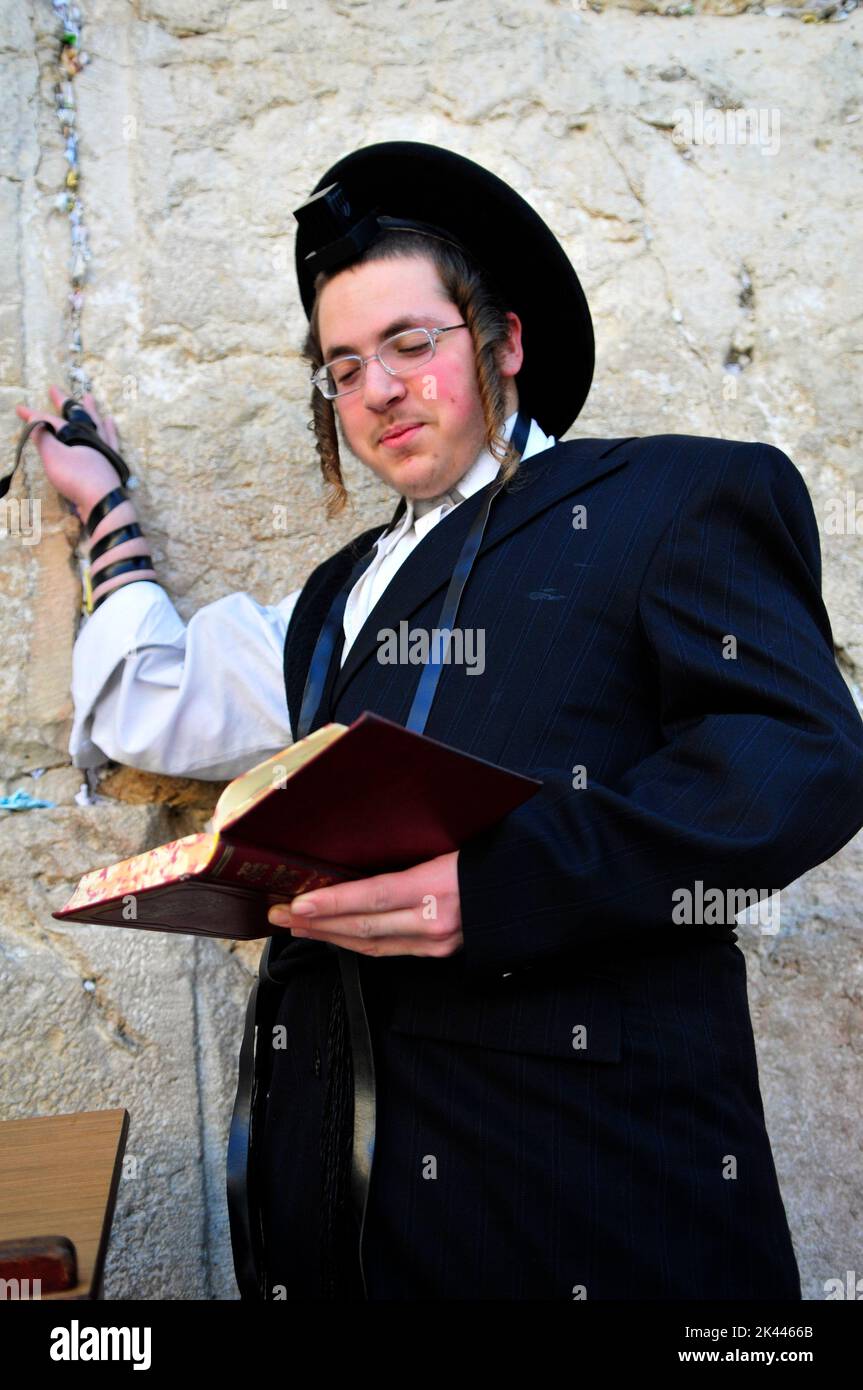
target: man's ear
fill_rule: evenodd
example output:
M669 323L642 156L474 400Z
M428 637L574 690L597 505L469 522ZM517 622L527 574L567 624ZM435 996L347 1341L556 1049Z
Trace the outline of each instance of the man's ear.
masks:
M518 315L513 311L508 311L506 315L509 325L509 333L506 341L496 345L496 358L501 376L514 377L523 366L524 354L522 343L522 324Z

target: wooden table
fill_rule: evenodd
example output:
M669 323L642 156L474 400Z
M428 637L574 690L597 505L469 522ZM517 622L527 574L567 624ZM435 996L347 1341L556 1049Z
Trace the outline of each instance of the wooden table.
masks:
M66 1236L73 1242L77 1258L77 1284L55 1292L41 1292L40 1299L98 1299L101 1295L102 1274L128 1130L129 1113L122 1108L26 1118L0 1122L0 1242L44 1236Z

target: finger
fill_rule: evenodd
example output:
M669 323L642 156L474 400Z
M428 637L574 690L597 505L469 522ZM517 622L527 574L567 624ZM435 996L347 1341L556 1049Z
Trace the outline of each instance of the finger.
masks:
M49 389L53 402L61 414L66 403L71 400L74 404L80 404L92 418L98 430L100 429L101 421L91 393L85 393L80 403L75 401L69 394L52 384ZM60 426L64 426L68 423L63 417L60 421Z
M52 384L49 388L49 393L56 408L61 414L66 401L72 399L68 394ZM62 424L67 424L64 418Z
M57 429L62 428L66 422L62 419L42 412L38 412L25 406L21 405L16 407L16 411L22 419L31 422L35 420L52 424ZM36 431L33 436L34 440L39 437Z
M323 944L329 944L353 951L358 954L377 957L402 955L421 956L443 956L451 954L451 948L443 943L414 936L398 936L363 939L338 936L332 933L312 932L297 929L292 934L298 937L312 939Z
M416 905L417 898L416 877L413 870L407 870L382 874L314 890L297 896L293 901L292 906L309 903L315 906L314 918L329 917L359 912L378 913Z
M400 934L413 936L427 931L428 925L421 917L418 910L403 909L386 913L366 913L328 916L320 918L291 915L288 906L270 909L268 920L275 924L286 924L295 929L307 931L316 937L322 933L340 939L371 939Z
M100 434L104 437L103 430L103 421L100 415L92 393L85 393L82 402L84 408L92 418Z

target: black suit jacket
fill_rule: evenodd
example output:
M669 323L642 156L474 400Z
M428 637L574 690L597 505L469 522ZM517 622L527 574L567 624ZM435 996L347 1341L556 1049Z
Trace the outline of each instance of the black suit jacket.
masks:
M359 965L375 1059L378 1128L361 1252L369 1298L553 1299L800 1298L798 1273L763 1116L743 959L734 934L735 891L777 891L838 850L863 824L863 724L835 662L830 625L821 597L818 529L805 483L787 456L772 446L679 435L566 442L524 461L514 488L497 496L457 622L485 632L484 671L445 666L425 733L544 781L537 796L460 851L458 863L464 946L450 958L360 957ZM266 976L271 1008L264 1025L253 1158L253 1223L267 1250L267 1281L294 1297L320 1297L321 1128L337 977L328 948L279 935L269 943ZM433 628L464 536L485 495L484 488L441 520L398 569L340 668L337 646L316 727L332 718L347 724L366 708L405 723L421 668L375 660L381 629ZM315 639L336 591L384 526L366 532L315 570L303 589L286 636L285 673L293 728ZM713 890L732 908L702 923L681 921L681 903ZM265 1042L273 1019L286 1026L287 1047L273 1053Z

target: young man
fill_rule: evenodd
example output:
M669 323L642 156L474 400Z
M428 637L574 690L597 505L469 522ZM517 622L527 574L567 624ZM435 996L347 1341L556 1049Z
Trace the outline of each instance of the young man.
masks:
M229 776L271 725L274 695L261 696L285 623L284 678L293 737L368 709L544 782L537 796L458 852L408 870L310 893L312 917L295 910L267 943L250 1006L228 1159L236 1274L245 1297L278 1298L800 1299L799 1278L762 1110L743 956L733 929L745 892L772 893L837 851L863 824L863 725L837 668L821 588L817 529L805 485L789 458L772 446L675 435L555 443L576 418L589 388L594 358L589 316L574 271L543 221L495 176L443 149L400 142L361 149L327 171L299 214L297 265L315 371L314 424L332 515L344 501L338 439L403 497L393 517L326 560L279 610L261 610L237 594L197 613L184 633L157 584L136 582L102 609L125 608L123 629L101 622L99 669L87 676L76 645L78 758L90 757L86 745L144 766ZM483 667L382 662L384 634L457 626L483 638ZM240 668L233 637L258 658L238 696L226 673ZM196 745L201 711L216 734L212 747ZM216 653L215 675L203 680L203 651Z

